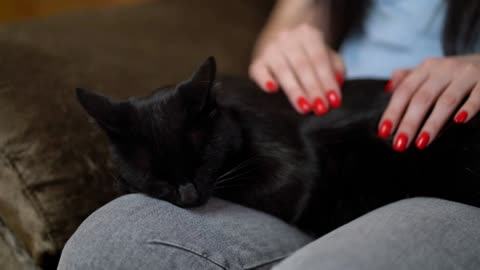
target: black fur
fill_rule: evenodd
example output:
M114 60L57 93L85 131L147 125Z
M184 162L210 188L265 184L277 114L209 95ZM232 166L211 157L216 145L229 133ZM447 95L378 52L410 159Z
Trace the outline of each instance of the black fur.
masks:
M189 79L173 87L162 88L145 97L137 97L124 101L116 101L82 89L77 90L78 99L85 109L98 123L110 138L112 147L112 156L118 172L118 178L127 192L142 192L154 197L168 201L182 207L198 206L204 203L213 195L267 212L310 232L321 234L377 207L399 199L415 196L433 196L480 206L480 121L478 116L467 124L459 125L449 122L438 138L423 152L412 147L403 153L396 153L391 146L391 141L378 138L376 134L378 121L391 96L383 91L386 81L376 80L364 80L346 81L343 88L343 105L323 116L302 116L294 111L283 94L265 94L251 80L227 77L215 81L215 61L210 57Z

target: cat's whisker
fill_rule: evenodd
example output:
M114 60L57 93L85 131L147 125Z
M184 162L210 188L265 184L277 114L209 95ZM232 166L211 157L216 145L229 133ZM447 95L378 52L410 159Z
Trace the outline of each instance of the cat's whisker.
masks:
M230 183L234 182L238 182L238 180L243 179L245 179L244 176L250 173L255 169L253 168L249 170L237 175L235 175L231 177L224 179L223 179L220 181L214 182L215 186L220 186L220 184ZM247 180L248 182L248 179Z
M475 176L476 176L480 177L480 173L472 170L471 168L466 168L464 169L471 173Z
M212 137L214 138L210 138L209 141L209 142L213 143L214 142L218 142L222 140L224 138L218 137Z
M250 170L243 172L239 174L233 176L226 179L220 179L222 180L215 182L219 184L220 183L226 182L232 179L242 178L241 177L248 174L254 170L255 169L250 169Z
M235 184L233 185L228 185L216 187L212 190L216 191L222 189L232 188L237 187L242 187L246 185L242 184Z
M223 179L219 181L215 182L215 185L230 181L230 180L238 178L235 176L231 177L228 178L224 179Z
M231 169L216 179L216 181L220 180L224 177L228 176L233 173L241 169L246 166L248 162L249 162L254 158L252 157L242 162Z
M215 185L227 182L231 182L240 178L241 178L242 175L234 175L234 176L224 179L223 179L214 183L217 184Z

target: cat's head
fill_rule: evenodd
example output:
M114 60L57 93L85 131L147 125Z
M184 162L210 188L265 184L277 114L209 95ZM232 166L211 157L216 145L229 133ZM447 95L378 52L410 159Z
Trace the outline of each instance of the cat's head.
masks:
M110 139L113 159L121 184L130 192L142 192L154 197L166 200L180 206L192 206L199 205L206 201L212 188L210 183L195 183L195 177L196 171L201 164L202 151L210 142L209 138L212 127L218 114L218 107L212 91L216 70L214 57L209 57L190 78L173 87L165 87L146 97L131 98L127 100L116 100L82 89L77 89L77 96L80 103L90 116L94 118Z

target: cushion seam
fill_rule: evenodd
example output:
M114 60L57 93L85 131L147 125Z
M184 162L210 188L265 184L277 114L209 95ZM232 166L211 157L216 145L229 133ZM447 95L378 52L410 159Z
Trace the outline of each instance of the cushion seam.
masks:
M259 267L264 266L268 264L283 260L284 259L289 255L283 255L276 258L270 260L255 264L256 265L244 267L244 270L252 270Z
M30 191L27 187L26 182L23 176L16 166L15 162L8 157L4 151L0 150L0 154L8 163L14 172L17 176L22 186L22 191L26 196L27 199L38 216L44 221L47 226L45 226L45 231L46 235L53 245L57 246L52 235L50 228L52 223L47 219L45 211L41 208L41 204L37 197L33 194Z
M154 245L159 244L157 245L162 245L173 248L179 249L195 255L215 265L224 270L227 270L228 268L220 263L219 263L212 259L205 256L200 253L185 247L175 244L164 241L156 240L149 240L148 239L147 244Z

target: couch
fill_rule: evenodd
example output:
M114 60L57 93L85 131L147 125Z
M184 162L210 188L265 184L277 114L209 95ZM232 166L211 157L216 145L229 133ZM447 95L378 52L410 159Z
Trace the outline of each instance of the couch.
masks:
M135 6L80 12L0 26L0 269L55 269L62 247L81 222L96 209L119 195L114 186L108 154L106 138L84 112L76 101L74 91L75 87L85 87L119 98L147 93L160 86L176 82L189 76L193 68L210 55L215 55L222 73L246 75L253 43L268 15L274 0L240 0L236 1L208 0L158 0Z

